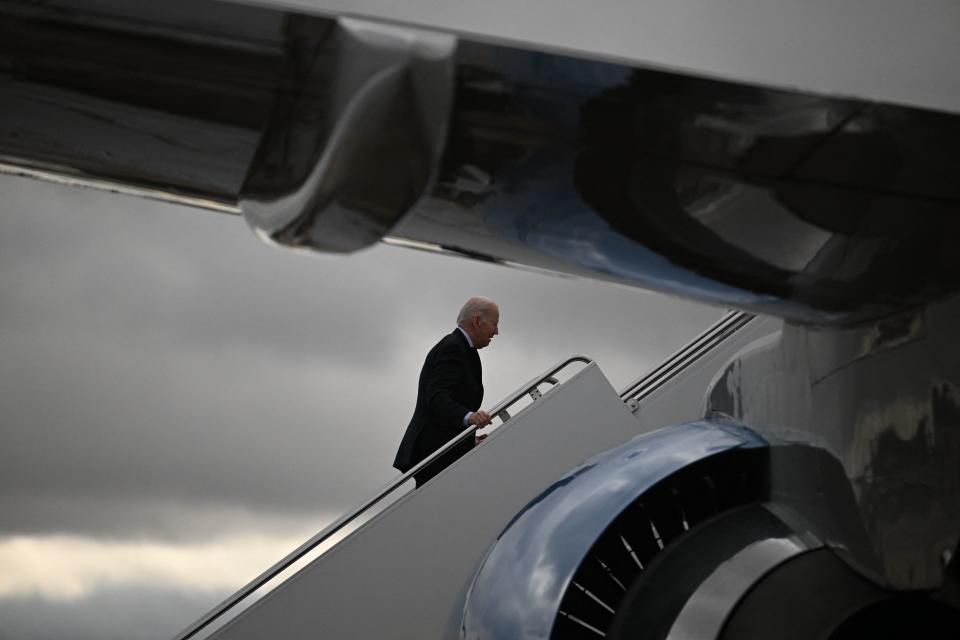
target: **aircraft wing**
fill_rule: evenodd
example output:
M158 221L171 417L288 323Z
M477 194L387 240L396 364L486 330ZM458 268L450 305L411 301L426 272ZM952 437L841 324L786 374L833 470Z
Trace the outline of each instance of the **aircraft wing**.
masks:
M958 288L960 265L950 244L959 227L960 89L950 67L960 45L943 31L960 19L956 5L940 1L918 9L894 2L800 9L736 1L723 10L686 2L596 8L572 3L540 8L496 2L456 10L424 3L281 3L246 5L215 2L83 2L60 0L51 3L1 2L0 170L141 195L242 215L268 241L309 250L348 252L382 241L649 288L813 324L851 324L943 297ZM876 38L896 32L899 46Z

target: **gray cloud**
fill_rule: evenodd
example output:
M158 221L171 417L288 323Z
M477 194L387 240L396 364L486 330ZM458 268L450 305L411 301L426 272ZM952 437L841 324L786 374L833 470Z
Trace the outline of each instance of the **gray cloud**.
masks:
M225 594L211 594L159 587L142 586L134 589L124 586L114 586L97 590L87 597L73 601L53 601L40 597L22 597L0 598L0 619L4 622L0 632L0 640L132 640L172 637L201 615Z
M451 327L464 297L477 293L497 298L502 308L502 333L485 352L488 406L558 359L577 351L596 357L617 387L643 372L717 315L718 310L610 285L542 275L382 246L344 259L296 255L263 245L237 218L7 178L3 186L8 196L0 223L0 397L5 408L4 447L0 454L0 481L4 487L2 529L102 532L106 523L134 531L143 511L129 505L183 503L275 514L346 508L394 475L388 464L414 404L419 367L428 348ZM50 516L70 500L91 506L58 523ZM164 530L153 522L142 534Z
M70 328L82 335L105 336L126 349L175 340L180 347L209 352L231 348L266 349L286 358L305 356L319 348L326 358L353 363L366 362L384 347L375 331L377 298L393 284L370 270L354 272L347 261L281 253L258 241L238 218L175 208L148 201L123 198L120 206L113 206L99 194L81 191L66 202L57 191L40 209L32 201L31 189L21 180L4 188L9 199L4 217L2 293L5 299L4 330L51 330ZM360 288L370 295L355 297L349 308L339 304L347 286Z

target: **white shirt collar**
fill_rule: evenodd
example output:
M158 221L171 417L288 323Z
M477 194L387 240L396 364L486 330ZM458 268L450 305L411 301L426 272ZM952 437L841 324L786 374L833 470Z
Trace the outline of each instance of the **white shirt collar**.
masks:
M468 333L461 327L457 325L457 328L465 337L468 343L471 348L475 348L472 340Z

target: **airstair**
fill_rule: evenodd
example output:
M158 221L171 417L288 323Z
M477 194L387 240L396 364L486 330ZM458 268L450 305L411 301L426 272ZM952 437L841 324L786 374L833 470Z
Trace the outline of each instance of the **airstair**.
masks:
M635 436L667 425L703 418L704 393L728 360L745 346L780 329L781 321L738 313L731 313L648 373L617 394L594 361L584 356L572 356L536 377L490 411L502 424L482 443L417 490L412 490L411 476L465 438L475 437L470 427L428 459L391 482L369 500L322 531L182 632L175 640L212 637L224 640L303 638L369 638L414 639L458 637L466 590L484 554L510 520L556 479L583 460Z

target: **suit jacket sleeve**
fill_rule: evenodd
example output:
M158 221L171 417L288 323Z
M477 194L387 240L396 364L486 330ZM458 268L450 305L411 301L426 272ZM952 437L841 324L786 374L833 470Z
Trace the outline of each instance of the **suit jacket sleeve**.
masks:
M462 430L463 415L472 410L453 399L452 395L465 373L465 353L454 344L444 347L439 353L426 387L426 405L430 423L448 429L451 438Z

